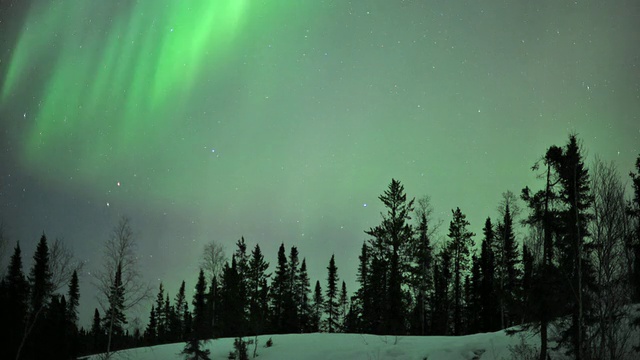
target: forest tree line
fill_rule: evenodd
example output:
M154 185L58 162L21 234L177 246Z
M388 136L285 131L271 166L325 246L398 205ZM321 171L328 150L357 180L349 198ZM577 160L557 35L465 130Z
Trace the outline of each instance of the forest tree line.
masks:
M469 230L470 224L460 207L452 210L446 237L441 241L436 235L438 228L428 198L408 199L401 182L393 179L379 199L386 207L379 224L365 231L369 239L362 244L357 275L357 289L350 293L339 276L334 256L329 259L326 278L312 283L307 273L307 261L294 246L280 245L273 269L256 243L250 250L242 237L228 260L218 244L208 244L191 300L187 298L184 280L173 298L166 292L162 282L156 290L141 282L129 220L122 219L105 245L104 267L94 281L102 297L101 308L95 310L91 329L79 328L77 310L79 299L78 276L81 265L72 262L71 254L57 241L50 247L44 234L37 246L28 276L23 275L20 245L16 244L6 274L0 283L0 307L7 346L0 347L1 359L74 358L78 355L173 342L191 342L220 337L242 337L266 334L340 332L397 335L460 335L501 330L520 325L519 329L531 329L541 334L540 360L546 359L551 344L564 346L575 359L623 359L632 339L624 327L629 305L640 302L640 156L635 163L635 173L630 173L633 196L626 195L626 185L614 166L596 159L589 170L584 162L583 150L574 134L563 147L551 145L531 169L545 185L536 190L525 187L518 196L508 191L503 194L496 219L486 218L480 237ZM126 314L131 307L151 302L146 328L128 319ZM550 326L558 327L560 338L551 338Z

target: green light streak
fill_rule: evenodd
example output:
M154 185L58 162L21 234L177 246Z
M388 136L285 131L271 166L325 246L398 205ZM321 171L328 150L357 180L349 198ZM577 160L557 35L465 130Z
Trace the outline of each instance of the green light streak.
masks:
M140 159L155 161L151 166L158 167L170 160L178 161L178 155L167 157L163 147L182 125L178 117L188 108L194 85L216 72L217 67L226 60L246 22L249 12L250 0L194 0L189 2L146 0L124 5L111 2L90 2L82 0L62 0L58 1L36 1L30 9L12 55L4 81L0 88L0 104L9 104L12 93L26 88L34 92L35 106L29 112L30 125L24 137L22 153L24 162L34 170L53 163L60 173L76 171L76 176L92 182L119 166L132 163L132 152ZM36 81L31 82L34 70L37 74ZM105 162L114 165L100 168Z

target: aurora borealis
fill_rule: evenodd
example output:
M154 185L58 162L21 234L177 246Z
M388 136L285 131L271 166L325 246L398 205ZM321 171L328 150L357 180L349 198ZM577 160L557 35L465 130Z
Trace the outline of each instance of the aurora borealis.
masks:
M358 252L368 228L377 224L381 208L377 198L393 177L402 181L409 196L430 195L437 217L448 223L451 209L459 206L478 233L486 216L494 216L502 192L536 184L535 174L529 169L550 144L564 145L569 132L578 132L591 161L595 155L616 163L625 177L640 149L640 7L635 0L595 1L461 1L375 0L367 1L149 0L127 1L34 0L1 2L0 45L0 217L11 240L20 240L24 254L31 254L43 229L50 238L62 237L87 264L87 273L101 264L98 249L121 214L129 216L137 234L144 276L155 285L160 278L173 294L181 279L193 287L200 250L210 239L225 243L228 253L243 234L251 248L257 241L273 265L278 244L295 245L307 259L312 279L325 281L328 260L335 251L340 277L353 284ZM90 275L84 277L83 317L92 312Z

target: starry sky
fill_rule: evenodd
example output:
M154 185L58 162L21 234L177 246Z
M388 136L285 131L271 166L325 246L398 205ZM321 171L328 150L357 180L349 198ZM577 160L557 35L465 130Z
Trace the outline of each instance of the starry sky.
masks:
M531 167L551 144L564 145L570 132L579 134L591 162L595 156L616 163L625 179L640 151L640 8L638 0L536 1L513 0L461 1L429 0L308 1L218 0L162 1L3 0L0 9L0 213L7 237L20 241L27 267L40 234L63 239L86 264L82 279L81 320L86 325L96 304L90 274L101 266L100 248L121 216L129 216L136 235L143 277L155 288L161 279L173 297L182 279L192 289L204 243L221 242L230 254L241 235L251 248L258 242L273 268L279 244L296 245L307 261L312 280L325 282L328 259L335 252L339 275L353 291L359 249L366 237L363 231L379 223L382 207L377 198L393 178L401 180L409 197L431 196L435 219L445 223L438 235L444 238L453 207L460 207L478 234L487 216L495 217L502 192L538 184ZM146 321L148 309L144 306L139 315Z

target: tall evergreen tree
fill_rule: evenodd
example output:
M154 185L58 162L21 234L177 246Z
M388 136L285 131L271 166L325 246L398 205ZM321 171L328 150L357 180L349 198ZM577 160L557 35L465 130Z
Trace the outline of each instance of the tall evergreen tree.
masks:
M78 278L77 271L74 270L69 284L68 293L68 297L69 299L67 303L69 321L77 328L78 316L78 308L80 295L79 290L79 283Z
M157 330L156 328L157 341L160 344L167 342L168 330L166 327L166 321L164 309L165 297L164 287L162 282L160 282L155 304L156 314Z
M333 254L327 268L328 272L325 304L324 308L327 316L326 326L327 332L331 333L336 332L339 328L339 308L340 306L338 302L338 287L337 283L338 281L337 268L335 264L335 258Z
M270 264L264 260L264 257L258 244L256 244L249 261L247 284L247 289L249 308L248 322L251 333L255 335L261 334L265 329L266 324L264 320L267 316L268 312L265 295L267 294L266 281L269 276L266 272Z
M528 312L535 321L529 324L532 328L540 333L540 360L547 360L548 352L548 326L550 321L562 313L558 306L561 301L557 296L560 291L558 272L555 259L554 240L560 232L559 222L559 196L556 188L559 181L553 166L554 161L562 155L562 149L556 146L550 146L542 160L545 170L542 176L545 180L545 188L533 194L527 186L522 191L521 197L526 203L530 210L529 216L525 219L525 223L531 227L534 233L541 233L542 253L540 263L533 269L531 297ZM539 169L539 162L531 168L535 171Z
M175 341L182 341L186 340L185 333L186 335L187 330L184 323L184 315L186 311L188 311L187 307L188 305L186 300L185 289L185 281L183 280L180 287L178 292L174 300L174 310L172 313L171 325L172 331L172 339Z
M95 308L91 327L90 332L92 339L92 350L95 352L99 351L99 349L102 349L102 341L105 333L101 323L101 316L97 308Z
M451 254L449 248L443 248L439 253L435 260L433 269L434 291L431 301L432 335L450 335L450 308L451 298L449 289L451 280Z
M319 281L316 281L314 292L312 309L311 322L310 320L311 328L311 332L318 332L321 330L320 327L324 305L324 299Z
M192 301L193 309L192 338L199 340L205 339L211 335L207 333L208 324L206 302L206 283L204 273L202 269L200 270L195 289L195 293Z
M481 277L479 300L481 304L480 317L480 327L479 331L486 332L497 331L500 327L499 305L497 301L495 268L496 264L494 252L494 241L495 237L492 223L490 218L487 218L483 230L484 237L481 246L481 252L479 261Z
M359 264L357 272L357 280L360 286L356 293L357 302L360 314L356 316L359 320L355 330L364 333L368 333L373 332L373 327L374 317L371 308L372 299L371 298L371 285L369 281L369 264L370 260L368 254L369 252L367 243L363 243L360 256L359 254Z
M407 201L403 185L393 178L387 189L379 198L388 210L383 216L381 224L364 232L373 237L370 241L372 250L372 257L376 258L376 264L382 268L377 270L384 270L386 282L378 284L379 288L374 290L385 296L379 297L371 297L372 302L381 302L373 307L384 307L382 322L382 331L391 334L400 334L405 333L405 318L406 320L403 285L408 282L403 275L405 264L401 259L405 259L410 251L410 244L414 233L410 222L410 214L413 210L414 199Z
M464 275L467 270L468 272L470 251L472 244L473 233L467 230L468 222L465 216L458 207L456 210L452 210L453 218L450 223L448 237L451 239L447 245L452 260L453 292L453 335L461 335L463 326L464 294Z
M122 268L121 264L118 264L111 289L110 295L108 299L108 308L103 320L105 329L107 329L108 337L108 346L110 349L118 346L116 343L120 341L125 334L125 329L124 327L127 323L126 317L124 312L125 292L124 286L122 280ZM112 347L112 343L117 345Z
M0 354L5 354L7 358L15 358L23 334L25 330L25 323L28 307L29 286L22 269L22 258L20 246L18 242L14 248L14 252L10 259L7 275L4 279L6 295L5 306L0 309L0 314L2 314L3 324L6 328L12 330L6 333L7 337L6 347L0 347Z
M278 253L278 262L271 288L272 316L272 328L275 333L283 333L285 330L286 319L285 318L286 314L285 310L287 305L292 303L290 300L291 296L289 282L289 268L286 257L284 244L281 244Z
M337 330L341 332L346 332L347 317L348 311L349 301L346 286L346 284L343 280L341 288L338 302L339 308L339 317L338 326Z
M498 276L498 298L500 302L501 322L501 326L503 329L514 325L517 319L517 310L519 306L518 297L519 287L519 281L521 277L521 273L519 267L520 255L519 257L513 226L513 222L511 210L511 206L509 198L505 197L505 201L503 208L502 221L498 223L496 231L497 241L494 243L496 247Z
M429 233L429 221L428 217L431 211L428 198L424 198L419 200L419 206L416 211L418 223L412 251L413 265L411 272L412 285L414 289L415 308L412 323L412 334L417 335L425 335L427 330L428 317L427 304L427 295L431 293L433 288L432 277L432 248Z
M299 271L296 277L296 287L297 311L299 315L300 325L300 332L306 333L310 331L309 327L311 308L309 296L311 291L310 286L310 280L307 271L306 259L303 258Z
M561 272L566 275L567 282L565 286L564 299L571 316L571 324L562 333L562 341L571 344L571 351L578 360L585 359L586 344L587 316L590 309L590 303L587 289L594 284L593 273L590 258L592 247L589 241L588 223L592 217L589 211L593 200L590 190L590 184L588 170L584 164L576 136L571 134L569 141L561 154L553 159L553 165L559 175L560 185L560 199L564 205L564 210L560 212L561 228L561 235L557 241L559 265Z
M480 332L482 326L481 321L482 305L481 300L482 278L480 262L479 258L474 254L472 257L471 276L467 276L465 281L466 303L465 309L466 313L465 317L467 325L466 332L472 334Z
M245 300L242 285L243 281L240 278L237 267L236 258L234 255L230 266L227 262L223 270L221 287L220 292L220 317L221 335L228 337L235 337L243 335L247 329L245 311Z
M150 312L148 325L145 331L144 337L145 339L145 343L150 346L157 344L157 319L155 307L156 306L152 305Z
M50 270L49 253L46 236L43 233L38 244L33 258L34 262L30 272L29 279L31 291L30 303L31 315L32 318L37 318L38 314L47 307L52 290L52 282L51 284L52 275Z
M284 300L284 331L287 333L300 333L300 325L298 307L299 302L300 304L299 295L300 297L297 286L297 277L299 270L299 264L298 251L296 247L291 246L288 264L287 289L286 291L287 295Z

